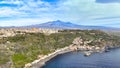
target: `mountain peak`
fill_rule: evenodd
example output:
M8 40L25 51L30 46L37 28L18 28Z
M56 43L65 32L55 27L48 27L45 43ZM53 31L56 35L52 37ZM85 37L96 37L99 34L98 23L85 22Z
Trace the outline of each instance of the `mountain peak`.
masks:
M51 21L37 25L36 24L37 27L50 28L55 28L66 29L70 28L69 29L78 27L79 25L74 24L70 22L66 22L59 20L55 20L57 21Z
M55 20L57 21L51 21L48 23L55 24L62 24L67 23L60 20Z
M52 22L55 23L59 23L64 21L58 20L54 21L50 21Z
M116 30L120 30L120 29L108 27L98 26L90 26L78 25L70 22L66 22L59 20L55 20L57 21L51 21L44 23L35 25L27 26L30 27L43 28L56 29L95 29L108 30L114 30L112 29Z
M69 26L69 24L73 24L69 22L65 22L60 20L55 20L57 21L50 21L46 23L42 23L46 25L49 25L53 26L51 25L58 26L64 26L62 25L66 26L65 25Z
M57 20L54 22L63 22L61 20Z

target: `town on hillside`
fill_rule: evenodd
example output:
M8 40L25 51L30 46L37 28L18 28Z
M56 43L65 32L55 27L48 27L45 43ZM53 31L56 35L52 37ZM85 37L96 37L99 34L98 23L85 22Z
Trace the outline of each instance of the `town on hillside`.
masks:
M0 38L5 37L14 36L18 34L32 33L42 33L46 34L57 33L59 31L56 29L52 29L38 28L1 28L0 31Z

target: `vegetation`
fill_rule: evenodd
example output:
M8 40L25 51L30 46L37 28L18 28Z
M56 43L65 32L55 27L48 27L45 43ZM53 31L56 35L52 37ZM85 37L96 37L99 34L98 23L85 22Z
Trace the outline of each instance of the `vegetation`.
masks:
M90 45L94 45L98 43L96 40L102 40L102 44L104 42L110 43L108 42L112 42L112 45L119 45L120 43L120 38L116 36L112 36L105 33L101 31L97 30L62 30L60 31L58 32L60 33L55 33L48 35L47 35L40 33L28 33L20 35L17 35L13 37L9 37L0 39L1 48L0 51L0 65L3 64L4 64L9 61L12 63L12 67L15 68L23 68L24 66L24 64L31 62L36 59L39 54L44 55L46 55L56 50L57 49L62 48L71 44L74 39L74 38L79 37L80 37L81 35L82 39L86 40L90 40L94 41L90 43ZM7 47L4 47L5 46Z
M107 33L111 35L120 36L120 30L112 31L113 30L109 31L104 31Z

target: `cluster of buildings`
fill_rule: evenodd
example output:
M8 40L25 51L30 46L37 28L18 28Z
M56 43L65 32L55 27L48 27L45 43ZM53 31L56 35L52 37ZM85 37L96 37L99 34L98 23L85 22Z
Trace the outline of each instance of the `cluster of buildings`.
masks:
M18 34L32 33L45 33L46 34L57 33L59 31L56 29L50 29L36 28L1 28L0 31L0 38L5 37L14 36Z

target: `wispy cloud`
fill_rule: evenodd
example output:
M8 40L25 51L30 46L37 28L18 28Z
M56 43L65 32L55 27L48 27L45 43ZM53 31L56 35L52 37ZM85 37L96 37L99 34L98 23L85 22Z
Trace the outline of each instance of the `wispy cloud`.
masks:
M97 3L120 3L120 0L96 0Z
M44 19L40 18L42 19L36 18L31 18L33 19L29 18L16 18L18 19L13 19L5 20L1 20L2 23L1 24L0 22L1 26L24 26L38 24L40 21L42 23L47 22L52 20L49 18L42 18ZM8 24L9 22L9 25ZM16 24L17 24L18 25L16 25Z
M120 16L116 16L114 17L100 17L96 18L98 17L92 19L96 20L105 20L109 19L107 20L112 19L120 19Z

